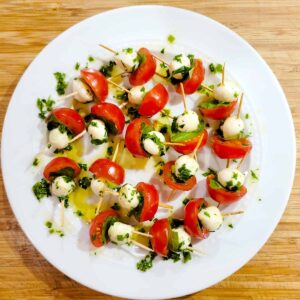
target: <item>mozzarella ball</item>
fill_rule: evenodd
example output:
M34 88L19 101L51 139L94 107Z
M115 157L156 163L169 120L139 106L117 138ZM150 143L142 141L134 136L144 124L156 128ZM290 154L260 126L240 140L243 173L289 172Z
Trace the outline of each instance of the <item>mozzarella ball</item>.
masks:
M63 197L67 196L72 192L73 192L76 186L74 181L70 178L66 176L59 176L55 178L51 185L51 194L54 196L59 197Z
M238 170L236 169L226 168L218 172L217 177L218 180L221 185L229 189L230 190L235 190L243 185L243 184L245 180L245 175L243 174Z
M189 132L197 130L199 125L199 118L196 112L192 111L193 110L189 110L178 116L176 121L177 127L180 132Z
M156 155L155 156L159 155L163 155L165 152L165 138L163 134L158 131L152 131L148 133L146 138L142 141L145 151L152 155Z
M89 123L88 130L88 132L92 139L93 140L103 140L107 138L107 130L104 122L100 120L94 119Z
M137 68L139 64L138 55L132 48L126 48L128 49L123 49L115 55L115 59L116 63L119 67L125 71L129 72L133 72Z
M125 224L120 222L116 222L108 228L108 235L111 241L120 245L125 244L129 244L131 240L133 234L134 228L130 225Z
M233 88L230 84L223 84L225 85L220 85L216 87L215 86L214 92L214 96L216 100L221 101L228 102L232 102L232 101L237 98L234 96L235 92Z
M176 159L174 167L175 167L175 176L179 179L185 181L196 174L196 173L199 169L199 166L196 160L188 155L183 155Z
M130 210L137 207L139 204L139 193L136 189L135 187L130 184L126 184L122 186L119 191L119 203L121 207L127 210Z
M219 229L223 222L223 217L219 209L215 206L209 206L211 207L204 208L199 211L198 216L199 219L203 226L209 230L210 231L215 231L218 229Z
M103 195L104 191L106 188L106 186L104 182L99 179L95 178L94 177L91 181L91 188L94 194L98 196L99 196Z
M79 78L75 78L72 83L72 86L73 92L77 92L77 95L76 93L75 98L78 102L85 103L89 102L93 100L93 93L89 86L82 80Z
M56 129L52 129L49 133L49 142L54 148L59 149L63 149L68 146L70 139L66 131L62 133L59 129L60 128L54 128Z
M173 77L179 80L183 78L183 76L181 72L177 73L178 70L184 67L190 68L191 66L189 57L188 57L185 55L179 54L174 57L170 64L170 72L172 76Z
M146 93L146 88L143 86L136 86L132 88L131 87L130 93L128 95L128 101L133 104L138 105L140 105L143 101L144 97Z
M225 139L235 138L239 136L239 134L243 132L244 128L244 123L242 119L241 118L233 117L228 117L225 121L221 128L223 132L223 135Z
M172 229L172 233L173 233L177 234L179 247L178 249L174 249L174 251L181 251L187 249L191 243L191 239L190 235L186 232L182 226L179 227L175 229Z

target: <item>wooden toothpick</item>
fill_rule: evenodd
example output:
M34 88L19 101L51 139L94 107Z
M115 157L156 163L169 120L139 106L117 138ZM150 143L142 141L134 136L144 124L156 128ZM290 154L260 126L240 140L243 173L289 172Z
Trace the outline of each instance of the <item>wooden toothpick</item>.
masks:
M223 213L222 216L225 217L233 215L243 214L245 212L243 211L235 211L237 212L233 212Z
M182 82L180 82L180 86L181 92L183 99L184 109L185 113L187 111L186 96L184 90L184 88Z
M238 110L237 114L237 118L240 118L240 115L243 102L243 93L242 93L240 98Z

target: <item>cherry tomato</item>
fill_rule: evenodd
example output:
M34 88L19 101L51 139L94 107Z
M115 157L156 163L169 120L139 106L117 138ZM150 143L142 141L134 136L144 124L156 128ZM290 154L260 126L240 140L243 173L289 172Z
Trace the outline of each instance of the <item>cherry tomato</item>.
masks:
M150 234L152 235L151 242L152 248L155 252L156 253L162 256L167 256L168 254L168 250L169 234L171 229L170 227L169 220L167 219L161 219L156 221L153 225L150 230Z
M190 140L181 142L179 142L185 145L181 146L171 146L179 153L184 154L188 154L192 153L197 145L198 141L202 134L203 133L203 136L201 144L199 148L198 147L198 152L207 142L208 138L208 134L206 129L204 129L199 135Z
M193 69L192 74L189 78L184 81L183 84L185 94L192 94L196 91L203 81L204 80L205 72L205 70L202 61L198 59L195 60L195 65ZM181 94L181 88L179 84L176 88L176 92L180 94Z
M140 115L150 117L154 115L163 109L167 103L169 97L168 92L164 86L160 83L158 83L146 94L141 105L140 106L138 111Z
M80 172L80 167L72 159L65 157L57 157L53 159L45 166L45 168L43 174L46 179L50 181L54 180L56 177L65 175L71 178L74 178L78 176Z
M89 171L94 174L97 178L105 180L111 182L115 184L120 185L124 182L125 172L123 168L123 167L109 159L103 158L99 158L101 159L98 159L90 166Z
M128 125L125 135L125 144L129 152L130 152L136 157L148 157L148 153L144 151L144 150L141 145L142 129L142 124L146 125L147 126L152 126L152 124L150 120L144 117L139 118L135 119Z
M230 103L231 104L220 106L218 106L214 108L208 109L210 108L202 108L200 107L199 109L201 113L204 117L216 120L220 120L225 119L231 115L231 114L234 110L237 103L237 100L235 100Z
M162 173L164 183L168 185L171 189L176 190L188 191L190 190L195 186L196 182L196 178L194 175L185 182L184 183L176 182L172 174L172 167L174 166L175 162L176 161L170 161L164 165L163 168L163 175Z
M85 124L84 120L80 115L78 112L73 109L69 108L57 108L53 110L51 114L55 117L57 121L65 126L75 135L76 135L80 134L84 129L85 131Z
M229 204L237 201L243 197L247 192L247 188L243 185L239 190L235 191L230 191L222 187L218 188L212 188L211 185L211 181L216 177L213 175L209 175L206 180L207 189L210 196L213 199L221 204Z
M205 228L200 226L200 224L198 218L198 214L203 205L203 207L207 207L208 205L206 201L202 198L196 198L198 199L193 199L188 202L185 207L184 212L184 227L185 229L192 237L200 239L204 239L208 237L209 233L209 231Z
M81 70L81 77L88 85L92 90L98 100L101 102L105 101L108 95L108 84L107 80L103 74L97 70L95 69L90 68L86 68Z
M106 222L109 217L118 217L118 213L115 211L111 209L104 211L95 216L91 223L89 231L90 239L92 244L96 247L100 247L106 243L108 242L105 238L105 232L102 232L105 230L104 226Z
M138 183L136 187L137 191L141 193L143 197L143 207L138 221L141 222L147 221L152 219L156 213L158 209L159 201L159 195L157 190L154 185L147 183L142 182Z
M138 52L139 56L141 57L141 61L137 69L133 72L129 78L129 80L130 84L134 86L141 85L145 84L147 82L152 78L155 73L156 69L156 61L148 49L144 48L140 48Z
M106 126L112 134L121 134L124 128L125 124L125 118L123 113L119 107L111 103L97 103L91 107L91 114L94 115L105 122Z
M225 140L221 138L216 134L215 134L212 139L212 148L215 154L219 157L223 159L234 159L243 158L247 153L251 151L252 147L252 145L250 141L244 138L243 139Z

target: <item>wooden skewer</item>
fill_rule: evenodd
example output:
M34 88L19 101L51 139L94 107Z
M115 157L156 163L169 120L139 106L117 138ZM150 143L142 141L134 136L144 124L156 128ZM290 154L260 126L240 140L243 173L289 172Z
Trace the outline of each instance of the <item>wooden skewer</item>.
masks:
M223 213L222 216L224 217L234 215L242 214L245 212L243 211L235 211L237 212L233 212Z
M96 210L96 214L97 216L99 212L103 201L103 197L101 196L100 196L98 201Z
M72 139L69 141L69 145L70 144L78 139L83 136L86 132L86 130L84 130Z
M168 202L172 200L176 193L176 190L172 190L168 196L167 201Z
M171 205L163 203L160 202L159 205L159 207L168 209L172 209L175 208Z
M197 254L201 255L205 255L206 253L199 249L191 247L187 247L186 249Z
M118 106L120 107L118 108L122 109L129 103L127 102L124 102Z
M198 141L196 146L195 147L193 151L190 155L192 157L194 157L196 154L202 142L204 134L203 136L203 133L202 133Z
M118 140L114 153L113 158L112 156L112 160L114 163L117 157L118 152L120 144L120 140Z
M147 251L154 252L154 250L138 242L134 240L130 240L132 243L133 244Z
M222 72L222 76L221 85L224 85L225 79L225 67L226 63L224 61Z
M61 201L61 202L60 206L61 204L60 210L61 216L60 214L61 223L61 227L64 227L64 218L65 220L64 216L65 216L64 210L65 212L64 201Z
M147 233L145 233L135 230L132 232L138 235L144 236L149 238L153 238L151 237L153 236Z
M113 81L109 79L107 79L108 83L109 83L113 85L126 92L130 94L131 92L129 90L124 87L119 85Z
M109 78L110 79L112 79L117 78L121 76L121 77L126 74L129 74L127 73L129 72L126 71L122 72Z
M186 98L183 85L181 81L180 83L180 86L181 92L183 99L184 109L185 113L187 111Z
M153 57L159 61L163 63L169 67L170 67L170 64L168 63L163 59L153 54L152 55Z
M243 102L243 93L242 93L240 98L238 110L237 114L237 118L241 117L240 116L242 106Z
M214 92L212 91L214 90L209 87L205 85L201 84L201 87L209 91L210 92Z
M227 169L230 165L230 159L227 159L226 166Z
M62 97L57 98L58 101L64 100L68 98L72 97L78 94L78 92L76 91L71 93L70 93L66 95L60 96Z
M101 46L102 48L107 50L108 51L112 53L117 54L117 52L111 48L108 47L108 46L101 44L99 44L100 48Z
M186 144L181 143L171 142L166 142L163 144L170 146L183 146Z
M247 153L239 162L236 169L239 169L244 161L247 155Z
M118 196L120 194L117 192L106 189L103 191L103 192L107 194L114 195L114 196Z

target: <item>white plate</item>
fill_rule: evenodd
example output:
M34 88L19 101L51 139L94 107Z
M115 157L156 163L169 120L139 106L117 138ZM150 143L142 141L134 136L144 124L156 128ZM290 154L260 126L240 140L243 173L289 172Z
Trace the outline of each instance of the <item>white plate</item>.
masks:
M34 245L47 260L66 275L91 288L112 295L133 298L158 299L176 297L192 293L208 287L222 280L244 265L262 246L271 234L279 220L287 203L294 175L295 161L295 138L292 120L285 96L278 82L270 69L260 56L244 40L222 25L204 16L188 11L171 7L151 6L139 6L118 9L99 14L80 23L67 30L48 45L36 58L23 75L13 95L6 115L2 140L2 166L6 190L13 210L23 230ZM170 52L180 50L198 53L211 57L214 61L227 63L227 70L236 79L246 95L244 110L250 112L254 133L253 141L254 149L246 164L252 168L260 167L259 190L249 187L250 191L246 199L229 209L246 207L246 214L231 220L236 224L233 230L226 228L212 235L208 240L197 245L208 254L204 257L195 257L192 262L186 264L158 261L150 271L143 273L136 270L134 265L137 259L123 250L115 247L103 248L97 256L91 255L87 248L86 228L65 237L49 236L43 223L54 200L45 200L40 206L31 193L31 186L40 174L35 174L31 167L32 158L41 149L42 127L35 108L35 99L54 93L54 81L52 73L59 70L74 76L74 66L77 61L84 61L89 54L108 58L110 55L97 47L100 42L116 48L127 45L140 46L144 44L152 49L167 45ZM168 46L166 38L171 32L176 38L175 46ZM199 194L204 195L206 191L200 188ZM133 180L133 176L129 174L127 180ZM178 102L176 110L180 110ZM182 198L178 197L178 204Z

